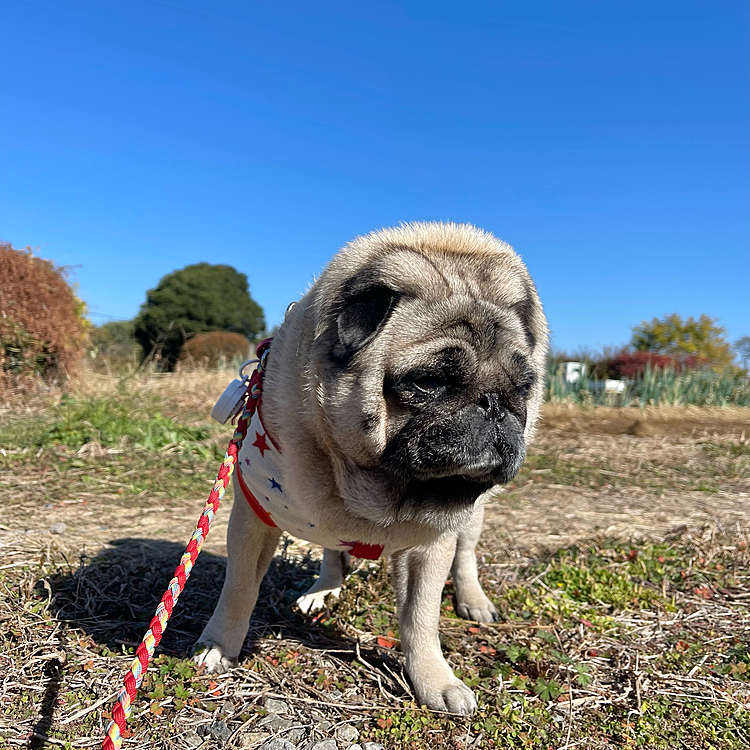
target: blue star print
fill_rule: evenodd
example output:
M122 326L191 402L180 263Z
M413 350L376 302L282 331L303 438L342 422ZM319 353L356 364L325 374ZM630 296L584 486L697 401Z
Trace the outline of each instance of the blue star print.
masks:
M280 492L283 492L281 485L275 480L276 479L272 477L268 479L271 483L271 487L272 489L276 489Z

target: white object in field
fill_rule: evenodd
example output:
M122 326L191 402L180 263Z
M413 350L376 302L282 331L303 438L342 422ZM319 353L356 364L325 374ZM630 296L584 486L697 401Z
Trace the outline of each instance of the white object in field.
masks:
M568 384L572 384L578 382L586 373L586 365L582 362L570 361L561 363L563 370L563 375L564 381Z
M240 379L235 379L229 384L212 409L211 413L211 417L221 424L225 424L233 418L239 411L242 406L244 397L249 383L249 377L244 374L245 367L251 364L255 364L259 360L255 359L243 363L239 370Z
M604 379L604 389L605 393L622 393L625 391L626 383L624 380L612 379Z
M626 380L610 379L606 379L601 381L589 381L589 390L594 391L603 391L606 393L620 394L625 392L626 384Z

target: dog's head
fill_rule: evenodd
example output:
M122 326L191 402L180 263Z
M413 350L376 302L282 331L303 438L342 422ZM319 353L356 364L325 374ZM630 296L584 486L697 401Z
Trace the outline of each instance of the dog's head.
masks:
M535 288L522 261L507 244L469 225L414 224L361 237L340 251L313 288L312 308L316 321L312 369L320 419L342 497L352 513L384 525L401 520L422 520L443 529L451 527L456 517L463 516L481 494L494 485L509 481L519 470L539 412L547 348L547 326Z

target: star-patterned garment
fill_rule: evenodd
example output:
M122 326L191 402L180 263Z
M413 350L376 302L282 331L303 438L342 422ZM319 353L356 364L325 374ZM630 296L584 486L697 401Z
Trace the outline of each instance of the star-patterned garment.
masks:
M378 559L383 551L383 546L342 540L328 534L316 526L312 519L306 518L285 488L281 470L279 449L265 430L258 408L252 418L239 454L237 477L244 496L258 516L267 525L277 527L295 536L333 550L347 551L354 556L369 559Z

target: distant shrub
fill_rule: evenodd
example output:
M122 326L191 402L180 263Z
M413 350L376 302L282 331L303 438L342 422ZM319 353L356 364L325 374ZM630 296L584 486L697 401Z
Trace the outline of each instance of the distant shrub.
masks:
M34 256L29 248L17 251L8 243L0 243L0 392L11 387L18 387L37 377L50 381L68 375L76 368L84 351L88 324L84 316L86 306L76 295L67 278L65 269L48 260Z
M652 352L624 349L602 359L597 365L598 369L607 372L597 373L597 377L610 377L622 379L629 379L641 377L648 367L652 370L672 370L679 371L689 369L698 369L707 364L707 360L694 354L672 355L660 354Z
M92 327L90 334L91 353L94 364L116 369L136 366L140 359L140 347L134 336L134 321L113 321L97 326Z
M250 345L248 339L238 333L222 331L214 331L214 332L198 334L185 342L180 351L179 360L183 362L188 361L204 364L213 367L237 359L246 360L250 354Z

